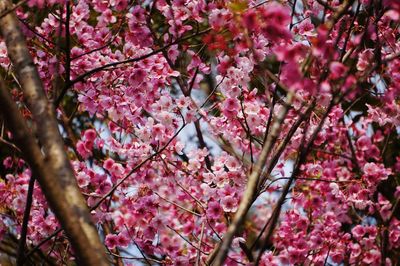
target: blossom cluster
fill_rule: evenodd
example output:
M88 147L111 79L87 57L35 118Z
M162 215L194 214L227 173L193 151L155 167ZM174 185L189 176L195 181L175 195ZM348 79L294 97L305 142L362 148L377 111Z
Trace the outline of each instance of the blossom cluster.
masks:
M394 0L382 1L381 6L370 0L342 1L320 1L162 0L154 1L100 0L60 1L29 0L16 10L48 96L57 99L63 88L68 89L57 107L60 127L79 187L86 199L110 257L129 265L152 261L161 265L205 265L224 237L244 196L247 182L272 132L278 132L259 180L256 196L243 224L236 234L226 260L226 265L242 265L254 262L253 255L260 251L259 265L398 265L400 255L400 175L399 133L400 119L400 46L399 39L400 5ZM0 172L0 240L9 234L20 235L31 171L16 151L0 152L3 165ZM33 248L61 227L36 183L34 190L27 237L28 247ZM293 180L267 250L257 244L288 180ZM39 248L59 263L75 257L63 234L59 233ZM3 70L10 69L6 46L0 41L0 65ZM15 98L27 120L31 117L16 92ZM7 81L14 90L19 88L11 74ZM280 114L286 114L278 124Z

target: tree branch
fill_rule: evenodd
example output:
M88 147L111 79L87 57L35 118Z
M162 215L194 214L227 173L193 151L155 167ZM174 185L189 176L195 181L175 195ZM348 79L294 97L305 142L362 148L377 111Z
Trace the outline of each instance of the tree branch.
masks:
M32 175L30 178L27 195L27 199L26 201L24 213L22 226L20 240L19 239L17 258L17 264L18 266L22 266L24 263L24 257L26 242L27 233L30 214L32 203L33 193L35 181L35 177Z
M207 264L211 264L219 266L222 265L228 253L232 241L237 231L244 221L247 213L250 208L257 191L258 182L266 161L279 135L282 123L287 113L288 109L293 99L293 93L291 90L288 94L287 104L283 106L283 110L278 115L271 128L271 132L268 136L266 141L263 146L261 153L257 162L254 166L252 173L249 177L246 189L243 195L237 211L225 235L221 244L217 246L215 250L211 254L208 259Z
M37 133L45 155L45 160L33 138L30 142L31 147L23 145L19 147L25 155L24 149L35 149L35 153L26 154L28 160L35 165L36 171L41 173L36 175L54 213L65 230L74 249L78 263L85 265L108 265L104 249L92 220L85 200L79 189L71 166L64 148L64 144L58 128L55 111L46 96L42 83L27 46L16 15L12 12L0 19L0 31L5 41L9 56L20 83L29 108L37 125ZM3 114L8 117L9 125L14 135L29 133L28 127L24 126L24 132L16 127L16 123L25 125L21 116L14 105L14 114L10 116L10 110ZM12 4L9 0L1 0L0 5L0 13L11 8ZM12 101L8 96L8 101L4 100L3 109L7 103L8 109L12 108L10 105ZM2 84L2 94L8 94L5 88ZM24 136L20 135L18 141L24 142ZM35 160L41 160L43 165L38 164Z

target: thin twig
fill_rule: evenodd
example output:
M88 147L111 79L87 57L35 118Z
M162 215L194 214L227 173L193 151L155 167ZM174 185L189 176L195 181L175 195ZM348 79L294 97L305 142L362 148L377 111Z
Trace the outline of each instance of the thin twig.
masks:
M17 264L18 266L22 266L24 264L25 258L24 254L25 252L26 240L28 228L28 226L30 214L33 198L33 194L35 181L35 177L32 175L30 178L28 188L27 196L24 213L22 226L21 230L21 234L18 247L17 260Z
M12 8L6 10L2 13L0 15L0 19L12 12L14 11L23 4L27 2L29 0L22 0L17 3L15 4L14 5Z
M202 244L203 235L204 235L205 224L203 221L201 229L200 238L198 244L199 249L197 254L196 265L196 266L200 266L200 260L201 252L200 252Z
M167 202L183 210L199 217L203 216L200 214L190 210L178 204L163 197L156 192L154 192L156 191L152 192L162 199Z
M75 79L70 82L69 87L70 87L75 84L75 83L84 81L85 79L86 78L100 71L105 70L111 67L113 67L124 64L135 62L137 62L154 55L159 53L176 44L192 38L206 33L210 31L212 29L207 29L191 35L179 39L172 42L162 47L144 55L135 58L131 58L121 61L110 63L93 69L79 76Z
M168 225L165 226L170 229L180 236L181 238L191 246L201 253L206 255L210 254L208 253L203 251L198 247L197 247L183 236L176 230Z

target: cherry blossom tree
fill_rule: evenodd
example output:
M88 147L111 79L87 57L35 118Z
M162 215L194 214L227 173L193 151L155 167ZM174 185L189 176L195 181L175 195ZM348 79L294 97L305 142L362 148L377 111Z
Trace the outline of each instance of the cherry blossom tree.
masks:
M35 265L41 263L52 265L254 265L398 265L400 261L400 81L400 3L396 0L148 0L144 1L106 0L0 0L0 264Z

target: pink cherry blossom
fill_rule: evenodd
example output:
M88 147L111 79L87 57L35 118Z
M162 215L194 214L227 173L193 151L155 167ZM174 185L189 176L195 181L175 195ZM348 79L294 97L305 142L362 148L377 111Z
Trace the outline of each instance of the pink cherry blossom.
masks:
M238 203L236 199L232 196L224 196L226 197L222 198L221 203L222 209L226 212L236 212L238 205Z
M213 201L208 203L207 214L210 218L214 219L218 219L221 215L222 214L222 210L220 204L217 202Z
M326 1L327 7L320 1L216 1L194 0L152 1L100 0L92 1L31 0L20 2L15 10L45 93L54 109L63 147L75 175L74 183L89 207L102 242L107 248L109 260L119 265L137 265L147 260L134 258L138 254L157 265L193 265L210 263L214 265L398 265L400 255L400 216L398 212L400 157L399 143L400 109L400 63L398 38L400 6L396 1ZM41 252L56 264L74 264L82 252L68 234L56 208L48 203L49 188L35 172L21 139L7 119L6 106L1 106L0 242L19 241L26 230L25 254L30 253L41 241ZM18 73L19 66L8 52L10 41L5 34L0 42L0 65L6 75L2 75L5 91L10 94L45 161L53 155L37 133L41 127L34 114L37 107L23 91L26 84ZM29 217L23 217L35 176ZM60 173L52 173L55 181L64 180ZM61 231L55 238L51 236L59 227ZM1 32L8 23L0 23Z

